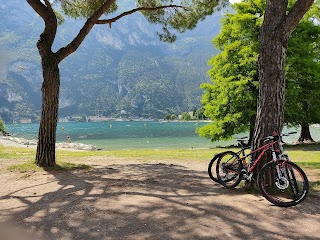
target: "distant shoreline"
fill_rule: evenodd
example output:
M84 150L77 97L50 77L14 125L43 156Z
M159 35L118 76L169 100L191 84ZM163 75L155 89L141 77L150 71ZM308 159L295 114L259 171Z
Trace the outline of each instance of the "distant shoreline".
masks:
M31 140L9 136L1 136L0 134L0 144L5 146L16 147L22 147L27 148L36 149L37 145L37 140ZM101 148L92 145L80 143L65 143L59 142L61 143L56 143L56 149L81 150L91 151L102 150Z
M57 122L61 124L66 123L75 123L80 122L84 123L88 122L90 123L109 122L161 122L159 123L166 122L173 122L184 123L188 122L195 123L210 123L214 121L210 120L177 120L179 119L174 120L156 119L131 119L111 118L99 118L99 119L88 121L69 121L71 120L66 121L60 120ZM22 121L23 122L17 122L11 123L5 122L6 125L25 124L39 124L39 122L34 122L30 121L26 122Z

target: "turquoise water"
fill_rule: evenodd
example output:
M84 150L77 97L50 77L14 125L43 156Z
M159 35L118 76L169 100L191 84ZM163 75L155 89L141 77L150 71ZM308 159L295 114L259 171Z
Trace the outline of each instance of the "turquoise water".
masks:
M96 146L107 149L121 149L154 148L158 149L173 148L209 148L215 145L207 139L199 137L195 132L196 128L203 126L208 123L198 122L200 123L190 122L169 122L117 121L115 122L80 122L58 123L57 132L57 142L63 142L70 136L72 142L76 142L95 145ZM38 130L39 124L15 124L13 125L6 125L7 131L15 136L30 139L37 139Z
M145 148L158 149L180 149L203 148L207 148L219 146L225 146L236 143L233 141L227 141L211 142L207 139L199 137L195 132L196 128L209 124L204 122L168 122L119 121L115 122L80 122L58 123L57 132L57 142L64 142L70 136L72 142L76 142L94 145L106 149L141 149ZM10 124L6 125L7 131L15 136L30 139L37 139L38 130L39 124ZM319 141L320 135L320 127L312 127L311 131L315 141ZM298 134L293 135L285 138L285 141L291 143L298 139ZM299 129L294 129L285 129L285 131L299 131Z

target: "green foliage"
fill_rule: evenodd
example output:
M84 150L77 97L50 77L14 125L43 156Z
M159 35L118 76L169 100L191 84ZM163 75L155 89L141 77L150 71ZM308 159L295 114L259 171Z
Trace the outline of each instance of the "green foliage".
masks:
M205 92L202 98L202 103L205 110L203 114L213 120L211 124L203 127L197 130L198 134L205 137L211 138L212 141L223 139L228 139L233 135L248 130L254 126L252 124L255 117L256 104L256 100L258 93L258 70L257 65L259 44L257 39L262 20L261 20L263 5L262 1L248 1L232 5L236 13L226 15L222 20L222 29L220 34L212 41L221 52L212 58L208 63L214 67L208 71L211 78L212 84L202 84L201 87Z
M157 32L162 41L171 42L176 41L176 35L172 30L180 32L195 28L199 20L203 20L206 16L210 15L219 7L225 6L228 2L227 0L214 1L210 0L185 0L181 1L165 0L136 0L135 4L131 3L127 3L127 1L119 1L115 0L104 14L109 19L112 13L114 13L113 17L121 14L124 12L129 12L133 9L140 8L144 8L145 10L141 12L150 23L158 24L162 25L162 31ZM88 1L72 0L68 1L56 1L57 8L61 10L64 14L73 18L82 18L86 19L93 15L101 6L106 0L92 0ZM167 6L170 5L174 5L177 7L171 8L161 8L161 6ZM62 22L63 18L61 14L57 14L58 20ZM151 8L157 8L157 10L150 11ZM121 4L120 12L118 7ZM60 8L58 4L58 3L60 3ZM127 9L123 7L125 5Z
M164 118L164 119L169 120L175 120L177 118L176 115L172 114L166 114Z
M199 109L194 110L194 115L195 119L199 120L203 120L205 118L204 113L204 109L203 108L199 108Z
M2 119L0 117L0 133L5 133L6 127L5 129L5 125Z
M189 113L187 112L183 112L182 115L182 119L186 121L192 120L191 119L191 117Z
M222 31L213 41L221 53L213 57L209 62L213 67L209 72L213 84L202 84L201 87L205 92L202 98L206 116L213 120L212 124L203 127L198 130L199 135L210 138L213 140L227 139L238 133L246 131L253 128L256 111L256 101L258 93L258 72L259 30L262 23L265 6L265 1L257 0L249 0L244 2L239 3L232 5L236 13L228 14L222 19ZM287 66L286 113L286 121L290 123L301 123L301 121L305 121L309 123L317 123L320 121L319 114L319 91L319 25L313 20L317 17L309 13L319 13L312 8L305 19L294 32L289 44L287 62ZM319 0L314 6L318 6ZM308 111L307 115L304 111Z
M137 7L154 7L164 5L172 4L176 4L184 8L175 8L172 12L172 10L167 11L164 9L160 9L156 11L142 11L143 14L149 22L163 25L162 26L162 32L158 32L159 37L163 41L172 42L176 40L176 36L171 30L173 29L181 33L189 29L195 28L199 20L203 20L207 16L212 14L217 7L225 6L229 2L224 0L217 1L207 0L186 0L182 1L164 0L137 0Z
M286 72L287 70L286 79L286 92L285 113L285 118L288 123L295 124L299 124L306 123L311 124L320 122L320 112L319 108L320 102L320 54L320 26L306 19L301 22L294 32L289 42L289 47L287 53Z
M92 0L88 1L74 0L69 0L67 1L61 1L61 8L63 11L63 13L74 18L83 18L88 19L104 2L105 4L105 0ZM110 7L105 14L107 15L108 14L114 12L118 9L118 7L115 1Z

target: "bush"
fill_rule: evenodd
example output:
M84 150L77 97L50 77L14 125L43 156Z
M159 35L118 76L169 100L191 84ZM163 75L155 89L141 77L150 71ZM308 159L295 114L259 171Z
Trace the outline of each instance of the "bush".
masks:
M5 128L5 127L4 123L2 119L0 119L0 133L5 134L6 133Z

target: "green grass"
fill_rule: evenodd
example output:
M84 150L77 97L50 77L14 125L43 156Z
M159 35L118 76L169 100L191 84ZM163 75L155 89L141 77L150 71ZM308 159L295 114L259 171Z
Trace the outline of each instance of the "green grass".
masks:
M8 147L4 147L4 146L0 144L0 159L4 158L7 159L24 159L32 157L34 157L35 153L35 150L33 149L26 148Z
M26 172L37 171L69 171L79 169L85 170L89 170L93 168L89 166L84 164L76 164L68 162L57 162L56 166L52 167L46 168L45 169L37 166L35 163L35 161L31 160L33 161L28 161L24 163L20 164L10 165L12 166L8 167L8 170L13 171L17 171L22 173Z
M229 150L237 151L237 149L214 148L216 149L143 149L124 150L98 151L77 151L57 150L56 152L57 160L66 160L90 157L97 157L102 156L118 158L131 159L167 160L185 160L206 161L210 161L214 154L224 151ZM303 164L303 166L308 166L316 168L320 168L320 145L318 144L313 147L307 146L304 148L301 146L294 148L290 147L285 149L292 161ZM34 159L36 153L35 149L10 147L5 147L0 144L0 159L14 160L15 159L23 159L27 160Z
M223 151L230 150L238 151L237 149L214 148L216 149L159 149L161 150L153 149L116 150L106 151L77 151L57 150L56 153L58 166L59 166L63 169L74 169L74 166L66 166L71 163L64 163L72 161L74 159L84 159L90 157L111 157L125 160L132 159L145 161L152 160L177 160L181 161L185 160L200 161L205 161L209 162L215 154ZM307 145L292 146L288 146L284 149L289 155L292 161L296 162L300 166L315 169L320 169L320 144L305 144ZM15 162L15 160L24 160L30 164L34 161L36 150L27 148L5 147L0 144L0 159L7 159L5 160Z

